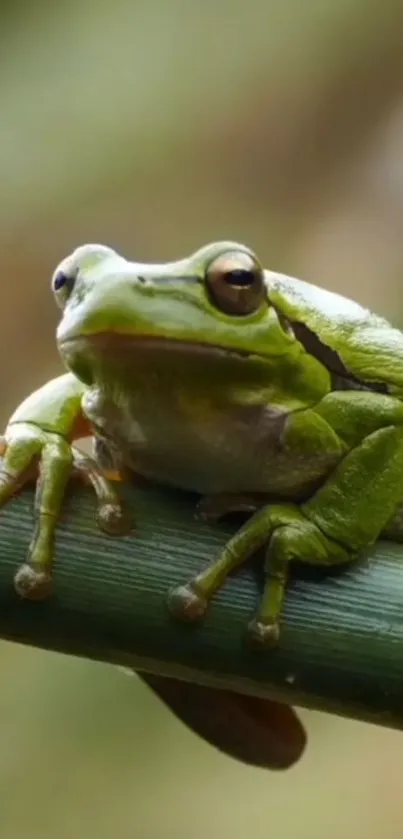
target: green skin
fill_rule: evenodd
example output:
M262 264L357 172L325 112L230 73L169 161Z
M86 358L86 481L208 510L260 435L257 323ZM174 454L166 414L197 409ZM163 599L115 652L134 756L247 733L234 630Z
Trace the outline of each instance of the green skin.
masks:
M290 277L263 270L251 250L231 241L205 246L187 259L161 266L131 263L111 249L100 245L83 245L60 263L52 279L54 292L62 313L56 340L68 373L48 383L24 401L11 418L3 439L4 460L0 474L0 506L22 485L32 464L41 464L36 496L36 526L28 557L15 576L15 588L22 597L41 599L50 592L54 535L68 479L76 471L92 483L99 502L99 522L104 531L122 533L127 525L114 485L105 475L104 467L132 472L159 482L203 495L198 514L214 518L239 509L253 513L219 555L193 579L169 593L168 602L174 617L191 621L202 619L209 602L231 572L259 548L266 545L265 586L257 611L247 630L250 641L263 645L276 643L290 560L325 566L348 562L370 547L381 535L402 539L403 459L403 334L350 300ZM84 456L72 443L87 432L95 438L94 458Z
M14 413L5 432L6 451L1 476L1 504L12 494L35 457L41 461L41 477L36 506L38 521L28 560L17 572L15 583L20 596L36 598L49 594L54 531L72 467L89 478L99 498L99 521L107 531L118 532L126 523L115 489L102 472L104 462L159 482L202 494L201 515L216 517L235 510L257 510L212 563L168 597L174 616L194 621L204 616L208 603L230 572L266 543L266 585L256 615L247 630L254 642L272 643L278 640L280 615L290 560L319 565L346 563L375 542L397 513L403 494L403 334L352 301L292 278L261 270L255 256L242 245L224 241L203 248L185 260L164 265L146 265L129 262L108 247L89 245L80 247L60 263L54 275L55 295L63 314L56 334L59 351L69 371L32 394ZM224 264L254 266L263 291L248 314L226 313L212 296L207 278ZM71 443L88 420L102 461L83 456ZM222 280L231 283L232 274Z

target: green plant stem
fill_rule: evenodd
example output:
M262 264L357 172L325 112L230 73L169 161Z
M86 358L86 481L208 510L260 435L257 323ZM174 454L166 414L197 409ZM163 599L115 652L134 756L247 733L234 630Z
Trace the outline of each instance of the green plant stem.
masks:
M246 643L245 628L255 608L261 583L258 563L245 568L229 580L213 602L207 617L198 627L174 622L166 608L166 595L171 586L184 581L217 553L239 523L233 520L210 526L194 520L194 499L179 493L122 486L121 491L132 510L137 525L131 536L115 539L102 535L95 522L95 502L91 491L75 487L66 503L55 546L54 595L45 602L20 601L13 588L13 574L25 556L33 524L33 493L28 489L12 500L0 514L0 636L6 639L213 686L284 700L288 703L328 711L398 728L403 728L403 547L392 543L379 543L368 558L336 574L293 576L287 593L280 646L273 651L253 650Z

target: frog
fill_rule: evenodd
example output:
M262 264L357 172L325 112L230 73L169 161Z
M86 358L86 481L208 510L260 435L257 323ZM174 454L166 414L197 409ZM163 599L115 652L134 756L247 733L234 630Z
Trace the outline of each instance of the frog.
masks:
M266 269L251 247L231 240L209 243L182 259L160 264L136 263L106 244L83 244L61 259L52 276L52 289L61 314L55 340L66 371L28 396L13 413L1 438L0 507L38 470L35 500L35 527L27 556L13 578L19 597L38 601L51 595L55 533L70 476L76 475L91 485L96 495L98 524L107 534L127 533L127 519L113 476L130 475L198 495L197 516L211 522L240 511L246 518L216 557L191 578L167 592L167 605L173 619L193 623L203 620L211 601L233 571L259 552L263 554L264 583L256 611L245 630L245 638L255 647L268 650L279 643L284 601L291 568L296 562L323 568L346 565L365 554L379 537L403 539L403 334L386 320L351 299L308 282ZM178 691L162 680L153 685L183 719L193 715L178 705ZM289 716L281 728L294 727L294 756L301 751L303 738ZM194 714L189 724L217 743L217 737ZM93 440L92 455L84 454L76 442L87 436ZM275 719L274 705L269 703L267 719Z

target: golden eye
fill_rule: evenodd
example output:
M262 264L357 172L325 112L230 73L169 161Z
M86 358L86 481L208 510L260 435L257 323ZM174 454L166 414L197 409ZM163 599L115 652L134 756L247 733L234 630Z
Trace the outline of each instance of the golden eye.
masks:
M205 276L206 285L211 298L219 309L227 314L242 315L250 314L257 310L265 298L264 272L257 260L251 254L240 252L230 252L219 256L208 266Z

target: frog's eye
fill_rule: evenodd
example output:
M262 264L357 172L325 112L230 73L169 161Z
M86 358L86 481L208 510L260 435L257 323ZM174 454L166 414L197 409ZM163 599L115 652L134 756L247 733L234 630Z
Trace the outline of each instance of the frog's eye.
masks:
M219 256L208 266L205 276L205 280L210 296L218 308L226 314L243 315L251 314L259 308L265 298L266 294L263 269L255 258L251 254L240 252L231 252Z
M76 277L76 272L72 273L68 273L60 269L58 269L53 276L52 281L52 288L58 304L62 309L70 295L75 283Z

